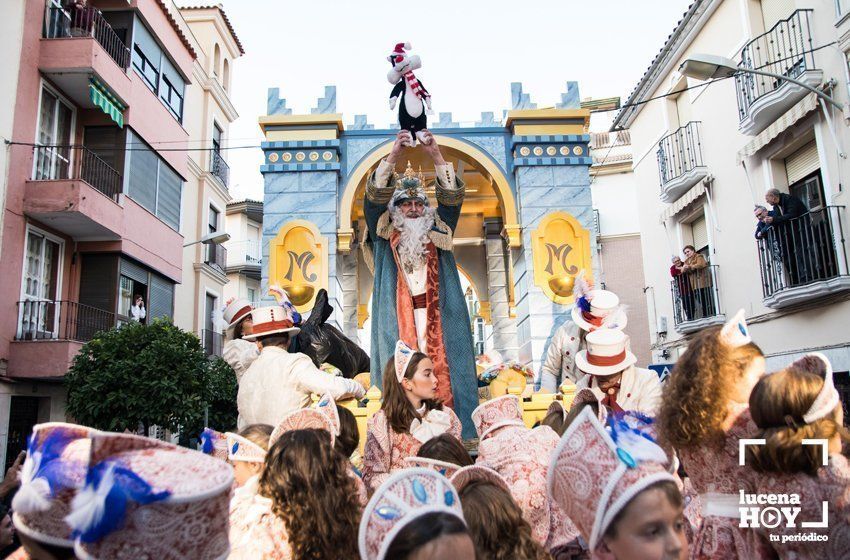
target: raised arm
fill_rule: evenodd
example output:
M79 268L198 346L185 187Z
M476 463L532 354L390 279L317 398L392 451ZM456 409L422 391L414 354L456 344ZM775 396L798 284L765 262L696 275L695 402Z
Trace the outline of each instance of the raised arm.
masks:
M405 149L412 145L413 140L409 130L399 130L390 154L380 162L378 168L368 177L364 205L364 212L370 235L373 241L377 238L377 223L380 217L386 210L396 186L396 178L394 174L396 164Z
M431 158L434 164L436 181L435 188L438 205L437 211L441 218L453 231L458 223L465 194L465 185L462 180L456 177L453 166L444 159L436 139L428 129L422 132L424 137L422 147ZM424 140L428 141L427 145Z

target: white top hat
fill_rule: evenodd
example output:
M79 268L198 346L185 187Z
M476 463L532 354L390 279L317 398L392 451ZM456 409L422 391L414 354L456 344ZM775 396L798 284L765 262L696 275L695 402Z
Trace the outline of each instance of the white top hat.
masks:
M232 327L247 317L253 309L251 303L246 299L240 297L229 302L226 306L223 312L223 320L228 323L228 328Z
M615 374L636 363L636 358L629 350L629 337L619 330L601 329L589 332L585 339L587 348L579 352L575 358L576 366L583 372L593 375L605 376Z
M571 312L571 317L574 323L584 330L589 332L602 328L617 330L623 330L627 324L627 316L620 303L619 297L613 292L606 290L592 290L586 294L586 299L589 304L589 311L583 310L581 305L574 306Z
M291 311L288 307L276 306L268 306L255 309L251 312L254 325L252 334L243 336L244 340L255 340L260 337L280 333L291 333L296 334L300 332L300 328L294 326L295 322Z

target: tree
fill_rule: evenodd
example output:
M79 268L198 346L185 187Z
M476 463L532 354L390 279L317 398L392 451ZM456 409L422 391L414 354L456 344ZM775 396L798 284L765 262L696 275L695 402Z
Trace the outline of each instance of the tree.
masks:
M78 352L65 379L68 392L67 412L80 423L99 429L111 431L136 431L141 423L146 431L153 424L173 431L181 427L202 425L204 414L210 395L207 385L210 375L211 363L205 358L199 339L194 334L181 330L166 319L158 319L147 325L133 322L99 333ZM215 395L222 395L223 391L217 389ZM220 372L212 377L221 377Z
M235 373L231 366L220 357L215 357L208 361L206 388L207 392L205 400L208 407L208 415L207 426L218 431L230 431L235 429L238 415L237 402L238 385Z

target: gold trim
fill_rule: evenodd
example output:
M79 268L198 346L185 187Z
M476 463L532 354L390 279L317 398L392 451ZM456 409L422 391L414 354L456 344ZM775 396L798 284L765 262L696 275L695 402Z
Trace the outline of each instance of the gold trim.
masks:
M354 230L352 229L344 230L340 229L337 233L337 251L341 253L346 254L350 253L351 249L352 242L354 237Z
M522 246L521 233L521 226L518 224L507 224L503 227L502 235L508 242L509 247L514 248L519 248Z

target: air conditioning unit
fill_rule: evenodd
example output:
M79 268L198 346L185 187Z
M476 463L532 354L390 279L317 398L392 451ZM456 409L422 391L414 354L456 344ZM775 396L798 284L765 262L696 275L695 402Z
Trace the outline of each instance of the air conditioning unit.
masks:
M659 336L666 336L668 329L668 321L666 316L660 315L657 321L656 331Z

